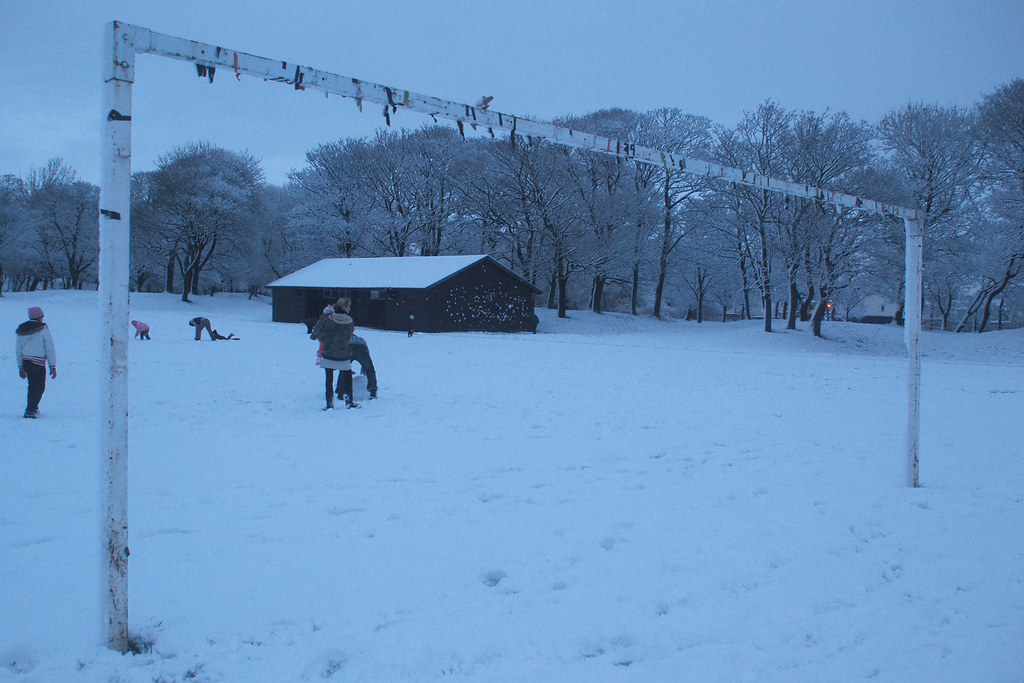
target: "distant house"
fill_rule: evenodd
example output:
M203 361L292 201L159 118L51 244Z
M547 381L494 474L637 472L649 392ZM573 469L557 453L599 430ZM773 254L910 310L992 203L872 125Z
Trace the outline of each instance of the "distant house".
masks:
M352 258L330 258L321 260L271 283L273 308L272 319L276 322L298 322L319 316L324 307L342 296L352 298L352 314L358 326L392 330L408 330L411 324L416 331L433 332L476 331L516 332L530 329L534 314L534 297L540 290L487 255L463 256Z
M898 309L898 305L879 295L870 295L860 301L848 312L847 317L848 321L878 324L889 324L893 322L895 314Z

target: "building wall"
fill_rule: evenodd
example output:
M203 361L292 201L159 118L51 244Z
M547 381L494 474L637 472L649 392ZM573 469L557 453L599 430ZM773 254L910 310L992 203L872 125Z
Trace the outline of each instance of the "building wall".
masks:
M273 288L272 293L272 321L277 322L301 322L304 318L304 303L303 290L294 288Z
M324 307L336 301L338 297L343 296L343 290L336 288L309 288L275 287L272 290L272 321L277 322L301 322L310 317L319 317Z
M892 322L899 305L879 295L870 295L863 299L850 309L847 319L851 321L880 324L888 324Z
M526 330L534 313L534 298L532 289L524 282L509 275L503 270L485 261L440 284L433 290L433 313L439 327L452 331L490 331L513 332Z

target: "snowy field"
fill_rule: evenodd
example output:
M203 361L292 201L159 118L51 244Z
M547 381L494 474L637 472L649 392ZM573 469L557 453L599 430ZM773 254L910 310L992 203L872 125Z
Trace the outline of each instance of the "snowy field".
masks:
M900 328L826 323L824 341L804 331L761 333L759 323L689 323L577 312L563 321L542 310L539 334L403 334L364 329L380 378L380 399L355 410L321 411L323 376L302 325L270 323L270 304L222 294L187 305L168 295L135 295L131 315L153 325L152 341L131 344L130 447L130 622L149 651L124 657L102 647L100 607L99 317L96 293L60 291L0 297L0 326L9 336L0 353L0 587L0 680L5 681L777 681L1024 681L1024 331L923 335L922 489L904 487L905 362ZM13 331L31 305L42 305L58 346L59 377L48 382L39 420L23 420L25 386L15 372ZM206 314L221 333L237 333L242 341L195 343L188 318Z

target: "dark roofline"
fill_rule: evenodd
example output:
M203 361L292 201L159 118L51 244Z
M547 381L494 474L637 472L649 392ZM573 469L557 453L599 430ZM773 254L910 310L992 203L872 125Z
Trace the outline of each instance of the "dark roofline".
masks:
M535 295L543 292L524 278L499 262L491 256L486 254L481 258L466 266L435 282L424 289L428 289L439 285L461 273L485 261L489 262L507 274L520 281L531 289Z

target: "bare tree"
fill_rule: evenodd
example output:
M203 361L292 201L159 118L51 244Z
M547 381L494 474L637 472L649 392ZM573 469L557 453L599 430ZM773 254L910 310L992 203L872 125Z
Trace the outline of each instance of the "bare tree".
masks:
M25 217L27 209L28 190L22 180L12 175L2 175L0 179L0 296L3 296L4 287L7 277L5 266L7 260L13 256L27 227Z
M602 313L605 287L610 280L625 282L624 274L631 246L629 229L635 203L631 197L634 189L630 167L617 158L573 149L570 153L566 169L572 180L579 208L580 219L590 233L589 238L577 261L591 276L590 308L594 313ZM620 110L593 113L585 117L562 120L559 125L621 139L629 132L635 118Z
M983 243L982 286L973 308L982 312L977 330L984 331L990 318L992 302L1004 292L1020 274L1024 265L1024 80L1018 78L985 97L979 108L979 134L986 153L986 163L983 173L986 187L981 199L981 208L988 226Z
M822 208L809 201L784 201L778 225L779 241L789 289L787 329L795 329L799 310L808 308L802 303L815 300L815 283L818 278L817 309L813 317L812 331L818 336L828 301L838 284L838 273L847 267L838 259L850 259L856 252L850 250L850 245L856 241L857 230L849 231L842 221L853 221L852 225L858 225L858 219L851 213ZM871 159L871 130L865 122L853 122L845 112L817 114L803 111L793 120L788 176L795 182L803 182L820 188L849 189L852 185L852 175L866 168ZM807 291L802 297L798 287L798 272L802 265L806 271ZM814 226L806 225L808 213L815 214Z
M764 331L772 331L772 309L773 267L778 245L772 226L785 204L785 199L765 190L738 185L722 191L729 197L729 205L732 211L741 263L749 267L754 280L760 290L764 315ZM716 155L727 165L772 177L784 177L786 172L787 150L794 115L769 99L763 103L753 112L748 112L734 130L719 128Z
M658 255L653 316L660 319L666 276L670 258L686 233L685 225L679 220L680 210L687 202L700 196L709 187L706 180L692 174L666 168L659 171L661 216L661 229ZM682 113L679 109L666 108L649 112L642 117L639 138L643 144L668 152L689 156L705 157L712 143L711 122L707 118Z
M35 224L35 244L38 252L47 264L53 276L63 276L65 288L80 289L83 285L85 276L98 258L99 202L99 188L78 179L74 171L59 158L50 160L44 168L31 170L27 183L31 222Z
M570 156L564 148L558 148L539 140L525 140L517 136L507 141L493 142L491 152L496 168L496 178L501 188L500 201L491 205L497 219L494 224L502 230L514 229L519 237L519 242L531 250L530 259L539 265L542 254L548 260L549 308L558 307L559 317L567 317L568 280L573 273L582 270L580 258L585 235L581 222L573 183L566 169Z
M154 219L175 237L176 250L173 256L183 277L182 300L189 301L189 295L199 291L200 274L222 244L238 249L243 241L241 236L252 219L251 209L263 180L263 174L259 162L249 154L232 152L204 143L191 143L160 158L152 178Z
M316 243L318 252L308 243L308 263L323 256L325 251L329 254L350 258L360 253L372 253L357 220L358 208L366 206L369 202L361 197L356 162L367 144L361 140L345 140L318 146L306 154L308 167L291 175L291 181L296 190L297 206L288 225L294 235L292 241L298 246L301 242ZM333 244L335 248L331 250L326 247Z
M980 144L974 130L975 117L971 112L954 107L944 108L936 105L910 104L886 114L878 126L884 148L891 154L891 163L907 178L902 203L919 207L924 216L923 226L929 247L925 252L926 269L943 253L934 246L957 238L962 229L964 212L970 210L969 193L976 180L981 162ZM896 313L902 320L902 306Z

